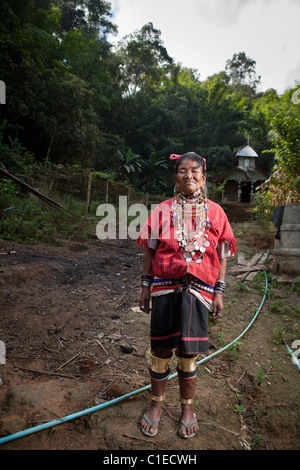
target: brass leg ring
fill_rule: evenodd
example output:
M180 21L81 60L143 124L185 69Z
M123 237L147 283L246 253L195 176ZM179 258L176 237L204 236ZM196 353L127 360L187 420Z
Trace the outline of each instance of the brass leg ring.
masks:
M182 403L180 404L187 404L185 405L192 404L193 404L193 398L187 399L181 398L180 402Z
M158 396L152 395L151 399L154 401L159 402L160 402L164 401L165 397L165 394Z

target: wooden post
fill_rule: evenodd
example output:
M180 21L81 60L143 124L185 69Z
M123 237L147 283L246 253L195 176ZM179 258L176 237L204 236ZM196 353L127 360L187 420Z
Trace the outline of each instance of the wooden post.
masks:
M93 149L91 154L90 163L90 167L88 180L87 195L86 206L85 211L85 215L87 215L90 211L91 199L91 195L92 177L93 173L95 164L95 150Z
M86 216L89 212L91 200L91 188L92 180L93 170L91 169L90 168L88 181L87 194L87 198L86 203L85 214Z
M108 190L109 192L109 178L107 178L106 183L106 193L105 202L108 203L109 194Z

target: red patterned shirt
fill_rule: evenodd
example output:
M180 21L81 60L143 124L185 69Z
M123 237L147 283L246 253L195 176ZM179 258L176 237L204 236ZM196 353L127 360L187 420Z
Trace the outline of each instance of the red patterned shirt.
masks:
M232 257L236 250L236 242L230 225L227 217L223 209L213 201L209 200L208 216L211 227L209 231L207 240L210 242L203 255L202 262L198 264L194 259L189 262L185 259L179 246L175 229L172 219L172 209L173 199L169 199L159 204L150 215L140 232L137 244L142 247L149 247L149 239L157 239L157 245L152 262L152 274L155 278L162 279L178 279L189 273L209 286L214 287L219 274L220 264L218 252L218 247L223 242L227 242Z

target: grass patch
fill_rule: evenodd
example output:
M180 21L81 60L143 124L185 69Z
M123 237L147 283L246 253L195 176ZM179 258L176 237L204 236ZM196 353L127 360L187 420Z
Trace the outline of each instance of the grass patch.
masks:
M52 243L59 244L60 240L67 239L71 241L84 241L90 239L95 232L96 221L90 221L84 218L74 216L68 212L51 206L30 194L25 196L18 196L2 197L0 200L1 217L0 222L0 239L20 243L27 243L31 244L39 242ZM85 206L85 202L73 199L69 199L65 207L79 216L84 213Z

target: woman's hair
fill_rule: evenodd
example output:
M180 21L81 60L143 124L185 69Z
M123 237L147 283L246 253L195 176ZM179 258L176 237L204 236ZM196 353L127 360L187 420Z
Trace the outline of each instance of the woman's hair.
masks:
M177 175L177 173L178 169L181 162L185 160L193 160L197 162L202 169L204 175L206 171L206 161L203 157L199 155L194 152L188 152L176 160L175 167L175 171Z

